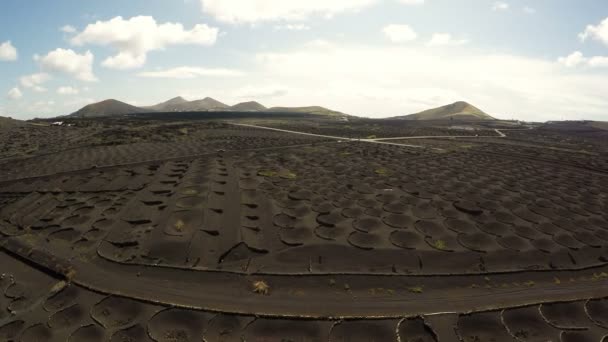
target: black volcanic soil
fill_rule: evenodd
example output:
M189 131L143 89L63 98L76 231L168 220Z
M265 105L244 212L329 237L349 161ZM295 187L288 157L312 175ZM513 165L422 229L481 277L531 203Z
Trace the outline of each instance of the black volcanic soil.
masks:
M46 149L37 149L25 157L0 160L0 180L37 176L123 164L129 164L208 154L213 154L219 151L267 148L323 142L322 138L300 136L233 126L214 122L176 123L162 124L144 121L110 121L102 125L96 120L90 121L76 122L77 127L44 127L46 134L53 138L44 145ZM12 142L25 141L18 145L9 145L11 156L20 155L13 150L24 144L27 148L39 139L38 135L33 137L14 136L8 131L5 138ZM61 133L65 131L68 136L63 139ZM33 132L38 132L39 127L35 127Z
M411 140L391 140L393 145L330 139L237 126L217 121L164 121L130 118L121 120L72 120L73 127L26 125L12 132L2 130L0 137L9 141L0 163L0 341L321 341L601 341L608 332L608 168L601 157L606 151L598 137L575 130L548 128L506 131L507 138L416 139L417 148L402 146ZM394 127L355 123L357 135L375 131L377 137L450 135L455 130L445 127ZM343 122L318 121L319 131L308 120L287 122L279 118L272 127L348 137Z
M438 121L424 122L397 120L375 120L355 118L350 118L346 122L335 118L322 120L316 119L266 120L249 120L254 123L269 127L309 133L360 139L371 138L382 138L424 136L468 136L472 135L491 136L499 136L487 123L476 122Z
M100 240L98 251L102 257L118 262L251 272L262 270L267 273L307 273L311 272L425 274L510 272L528 269L575 269L603 265L605 229L607 225L605 190L608 184L606 178L526 161L514 162L498 156L469 153L428 153L397 146L331 143L286 150L268 150L194 158L189 160L151 163L137 166L98 170L6 184L2 190L7 193L30 193L22 199L4 207L0 213L14 217L24 206L26 217L8 220L4 229L11 236L26 234L31 224L38 224L37 231L45 231L47 241L78 241L91 225L101 232L89 233ZM397 158L402 164L390 163L391 158ZM559 194L547 189L561 189ZM64 192L78 192L65 197ZM47 221L43 215L54 214ZM100 229L93 224L101 220Z
M518 308L472 313L412 316L388 319L363 319L337 320L269 318L192 310L148 303L131 299L97 293L45 274L0 251L0 260L7 271L0 280L0 307L2 311L0 318L0 339L4 341L180 341L238 341L242 339L249 341L392 341L474 341L559 340L559 336L567 336L572 341L601 341L608 331L605 325L608 303L606 299L583 300L564 303L534 305ZM386 296L387 290L378 288L378 294Z

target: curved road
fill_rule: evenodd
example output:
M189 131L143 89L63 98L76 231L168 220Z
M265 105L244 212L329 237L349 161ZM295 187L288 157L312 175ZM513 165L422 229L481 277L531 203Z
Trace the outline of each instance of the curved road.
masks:
M178 307L218 312L273 317L292 317L321 319L378 318L390 318L407 317L429 314L475 312L553 302L565 302L608 297L608 266L576 271L556 271L542 272L526 271L514 274L496 274L449 276L449 282L442 276L393 275L389 276L347 275L312 275L302 276L280 275L248 275L150 266L118 264L96 257L86 260L75 259L64 261L45 252L33 249L25 243L6 238L1 244L2 248L10 254L15 255L42 269L69 279L75 284L97 292ZM253 287L254 281L265 281L271 290L268 295L256 294Z

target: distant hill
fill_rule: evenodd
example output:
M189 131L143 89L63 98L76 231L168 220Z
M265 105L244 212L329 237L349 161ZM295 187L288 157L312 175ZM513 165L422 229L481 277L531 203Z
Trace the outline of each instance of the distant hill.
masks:
M82 118L91 117L103 117L120 116L128 114L145 113L150 113L149 109L142 108L133 106L117 100L111 99L92 104L86 106L74 113L69 115L68 117L78 117Z
M309 106L307 107L273 107L267 110L270 112L295 113L312 114L330 116L345 116L345 114L343 113L318 106Z
M188 102L181 107L181 111L211 111L224 110L229 108L229 106L210 97L206 97L205 99Z
M181 97L177 97L170 100L156 105L143 108L155 111L162 112L185 112L208 111L224 110L229 108L229 106L212 98L208 97L201 100L188 101Z
M266 111L267 109L266 107L259 103L255 101L252 101L248 102L243 102L230 107L231 111L242 111L246 112L251 111Z
M155 111L165 112L178 111L180 107L189 102L182 97L180 96L181 97L176 97L165 102L163 102L153 106L149 106L143 107L141 108L148 109Z
M399 119L410 120L451 120L449 119L458 120L497 120L469 103L460 101L452 104L428 110L419 113L403 116L395 117Z
M152 106L138 107L134 106L115 100L108 100L88 105L67 117L101 117L120 116L128 114L163 112L224 112L228 111L239 112L260 112L283 113L294 113L311 114L329 116L345 116L345 114L322 107L318 106L302 107L274 107L270 109L255 101L245 102L230 106L214 99L209 97L200 100L188 101L181 97L176 97L167 101Z

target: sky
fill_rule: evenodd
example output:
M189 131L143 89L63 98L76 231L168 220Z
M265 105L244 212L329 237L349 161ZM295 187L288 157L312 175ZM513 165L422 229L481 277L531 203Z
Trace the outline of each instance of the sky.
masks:
M264 0L1 0L0 5L0 115L23 119L50 117L72 113L86 104L112 98L136 105L152 105L180 95L191 101L209 96L228 104L255 100L269 107L319 105L350 114L377 118L408 114L458 101L466 101L499 118L532 121L563 120L608 120L608 1L601 0Z

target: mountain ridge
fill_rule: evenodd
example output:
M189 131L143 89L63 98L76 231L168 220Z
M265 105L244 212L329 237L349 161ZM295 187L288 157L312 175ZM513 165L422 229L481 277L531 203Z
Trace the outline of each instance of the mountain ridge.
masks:
M152 106L145 106L140 108L155 110L153 111L172 111L171 109L190 101L185 100L183 97L179 96L166 101Z
M224 112L228 111L241 112L293 113L310 114L324 116L348 116L350 115L319 106L289 107L274 107L268 108L256 101L243 102L230 106L215 99L208 97L198 100L189 101L179 96L166 101L150 106L137 107L114 99L110 99L87 105L67 117L109 117L133 114L163 112ZM454 103L413 114L394 117L390 119L411 120L457 120L464 121L497 120L475 106L463 101Z
M231 106L209 97L205 97L204 99L189 101L180 96L154 105L137 107L114 99L110 99L87 105L67 117L105 117L118 116L131 114L165 112L219 112L224 111L247 112L295 113L310 114L329 116L348 116L346 114L319 106L295 107L276 107L268 108L258 102L254 101L241 102L235 105Z

